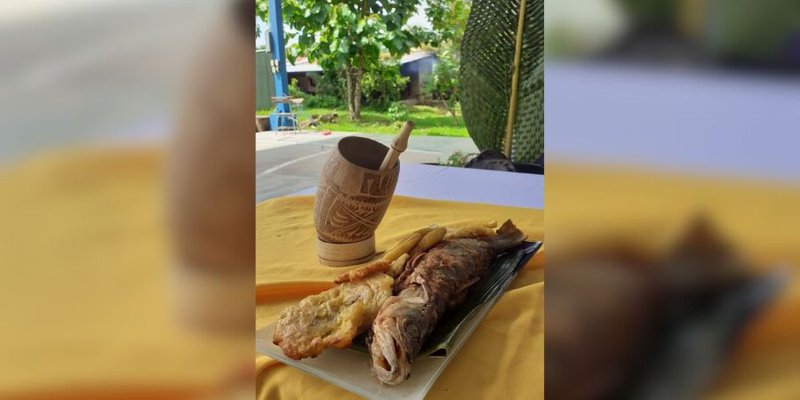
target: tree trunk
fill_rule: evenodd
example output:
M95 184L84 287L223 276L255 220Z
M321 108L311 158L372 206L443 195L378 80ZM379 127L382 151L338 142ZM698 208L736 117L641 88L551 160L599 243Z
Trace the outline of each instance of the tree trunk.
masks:
M354 82L353 105L353 115L355 120L360 120L361 116L360 112L361 110L361 77L363 73L362 69L358 68L355 72Z
M363 49L360 49L358 56L358 66L353 68L354 75L353 82L354 89L353 98L353 111L351 119L357 120L361 120L361 78L364 72L364 56ZM361 18L366 18L369 14L368 2L365 0L361 0L361 7L360 14Z
M347 99L349 115L349 120L356 120L355 116L354 91L354 82L352 74L352 68L348 66L345 69L345 74L347 89Z
M457 126L459 125L458 120L456 113L456 101L451 99L452 100L446 100L445 98L445 104L449 112L450 113L455 124Z
M360 120L361 116L360 112L361 108L361 77L363 74L363 69L359 67L346 67L345 72L347 87L347 100L350 120L355 121Z

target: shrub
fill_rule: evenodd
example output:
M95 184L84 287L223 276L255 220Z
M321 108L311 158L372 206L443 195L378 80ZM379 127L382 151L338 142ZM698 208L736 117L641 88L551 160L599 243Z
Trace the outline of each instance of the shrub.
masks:
M304 107L311 108L315 108L336 109L342 107L343 105L342 101L338 98L333 96L316 94L318 95L306 95L304 98Z
M323 79L319 74L315 74L311 79L320 79L320 82L326 82L321 85L323 90L320 90L320 86L317 86L317 94L310 94L304 92L298 88L296 79L291 79L288 89L289 95L293 97L299 97L304 99L303 106L310 108L324 108L335 109L344 105L343 101L338 97L328 94L332 84L336 83L329 79L327 80Z
M325 71L322 73L310 73L309 78L314 82L316 89L316 95L332 97L336 98L342 105L345 104L346 94L346 82L342 76L342 72L337 70Z
M292 78L289 83L288 88L288 92L289 96L305 98L306 94L301 90L298 88L297 83L298 85L297 79L293 78Z
M395 122L404 121L408 120L409 116L409 111L407 107L403 104L399 102L394 102L387 108L387 114L392 121Z
M457 152L452 153L444 163L440 159L438 164L452 167L464 167L470 155L464 153L460 151L455 151Z
M434 99L438 99L443 101L448 111L457 124L456 110L458 102L459 72L459 62L452 52L444 51L439 55L439 59L434 67L431 75L427 77L423 83L423 89L426 95L430 96Z
M362 88L363 101L365 105L376 110L382 111L386 111L392 103L400 100L402 92L408 83L409 79L400 75L399 63L395 61L390 62L384 62L371 68L365 72L361 82Z
M361 80L362 88L362 104L378 111L387 111L395 101L400 100L402 91L406 88L409 78L400 76L399 62L387 62L371 68L365 72ZM313 108L346 108L346 82L342 75L341 71L325 71L321 73L313 73L309 74L316 88L316 94L307 94L298 89L296 79L292 79L289 86L289 95L304 98L304 107ZM406 108L402 105L394 107L399 119L407 118L408 113Z

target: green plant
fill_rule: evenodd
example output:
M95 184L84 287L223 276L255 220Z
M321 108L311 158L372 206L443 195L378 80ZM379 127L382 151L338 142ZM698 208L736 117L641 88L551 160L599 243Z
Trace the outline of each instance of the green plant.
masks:
M448 52L443 52L434 67L432 73L423 83L423 89L425 93L435 99L438 99L443 101L448 111L455 121L457 121L457 116L456 112L459 98L459 63L452 53Z
M394 102L387 108L387 114L393 122L405 121L409 119L409 112L407 107L403 104L399 102Z
M347 96L346 89L346 84L344 80L342 71L338 70L326 70L321 73L314 72L309 74L309 78L313 81L316 88L316 95L321 96L328 96L338 98L340 103L344 104Z
M423 89L424 93L434 99L442 100L453 119L457 123L457 111L459 99L459 74L461 41L464 34L472 5L472 1L456 0L428 0L425 11L434 33L434 39L437 43L437 55L438 61L433 70L431 75L427 77L423 83Z
M444 163L440 159L438 164L451 167L463 167L466 163L469 155L461 151L456 151L450 155Z
M365 104L374 109L381 111L387 110L393 102L400 100L402 91L408 83L409 78L400 76L399 63L395 61L380 63L365 71L361 84L363 89Z
M306 95L304 102L304 107L313 108L322 108L335 109L339 108L343 105L340 99L332 96L324 95L318 95Z
M307 56L311 61L319 63L323 69L333 71L342 67L346 84L346 101L348 105L350 119L356 120L361 118L362 79L366 71L379 64L381 51L385 50L394 56L404 54L410 49L430 40L430 33L420 27L411 27L406 24L409 18L416 13L420 0L341 0L334 2L327 0L286 0L283 4L284 20L295 32L291 35L297 38L289 47L287 56L292 62L299 53Z
M288 92L289 96L293 97L297 97L304 98L308 95L298 88L297 83L298 85L297 79L291 79L289 84L288 87Z

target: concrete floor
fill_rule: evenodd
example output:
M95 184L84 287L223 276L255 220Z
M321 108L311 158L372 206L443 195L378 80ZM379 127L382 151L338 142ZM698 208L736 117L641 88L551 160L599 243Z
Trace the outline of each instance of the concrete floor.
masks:
M256 135L256 203L272 198L288 195L316 185L321 170L330 153L340 138L351 135L368 137L388 145L394 136L390 135L355 133L334 133L327 137L315 132L307 133L281 133L261 132ZM464 138L425 136L411 136L408 148L401 156L401 161L409 163L434 163L446 160L453 152L477 153L478 149L469 137Z

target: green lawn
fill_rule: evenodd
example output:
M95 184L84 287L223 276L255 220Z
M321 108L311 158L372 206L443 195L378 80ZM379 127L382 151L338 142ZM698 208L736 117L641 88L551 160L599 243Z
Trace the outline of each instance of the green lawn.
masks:
M387 113L370 110L362 109L362 121L355 122L348 119L348 113L346 109L304 109L300 115L300 121L306 121L314 114L322 115L336 112L339 116L338 123L320 123L316 130L323 130L387 134L398 134L402 122L392 122ZM413 121L415 125L412 135L467 137L468 133L464 125L463 118L459 115L456 122L448 112L442 109L426 106L411 106L409 110L409 119ZM257 115L268 115L272 110L258 110Z

